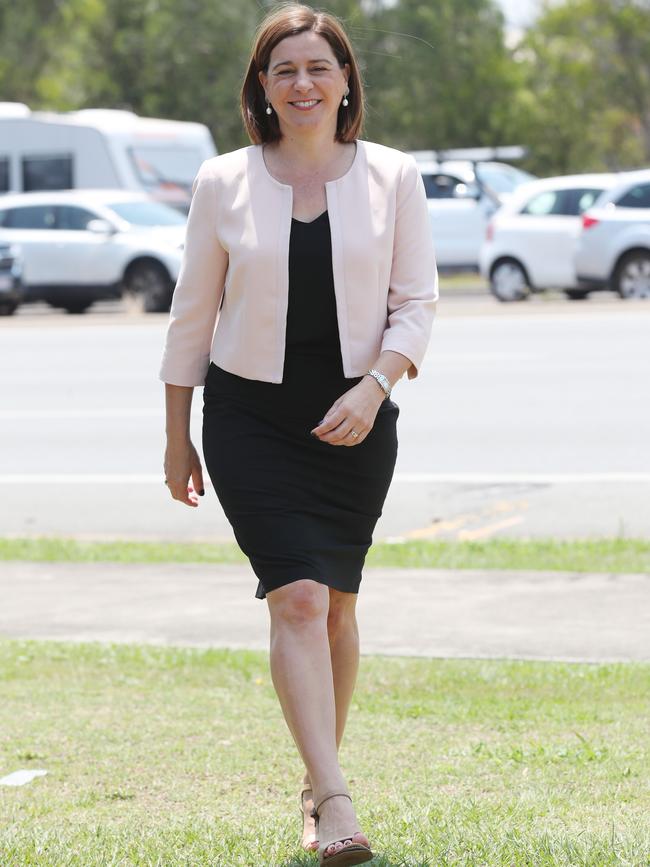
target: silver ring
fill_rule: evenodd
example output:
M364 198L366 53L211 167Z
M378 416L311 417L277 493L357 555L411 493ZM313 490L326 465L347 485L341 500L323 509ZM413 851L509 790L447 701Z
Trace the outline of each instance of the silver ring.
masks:
M356 439L359 435L356 431L352 430L351 429L350 433L353 438Z

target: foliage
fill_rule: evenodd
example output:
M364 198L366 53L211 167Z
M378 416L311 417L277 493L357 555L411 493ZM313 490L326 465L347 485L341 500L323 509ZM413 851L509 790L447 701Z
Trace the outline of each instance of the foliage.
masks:
M650 7L645 0L570 0L545 4L540 17L519 42L511 47L496 0L327 0L318 6L341 16L358 51L367 87L368 107L366 137L405 149L508 144L527 144L531 154L526 167L539 173L616 169L650 162ZM276 3L262 0L43 0L0 0L0 99L61 111L97 106L130 109L143 115L200 121L209 126L221 152L246 144L237 103L253 33L264 12Z

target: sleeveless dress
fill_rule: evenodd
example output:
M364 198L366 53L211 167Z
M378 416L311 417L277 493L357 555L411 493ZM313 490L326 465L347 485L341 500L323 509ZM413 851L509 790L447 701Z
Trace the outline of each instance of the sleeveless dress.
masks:
M242 378L211 363L205 380L203 415L203 451L206 467L222 507L259 581L256 596L262 600L269 592L299 579L312 579L340 591L358 593L363 565L393 474L397 453L396 421L400 410L392 400L383 401L370 434L356 446L332 446L309 434L338 398L362 379L343 376L334 288L329 220L327 210L310 223L292 219L289 255L289 295L283 380L280 384Z

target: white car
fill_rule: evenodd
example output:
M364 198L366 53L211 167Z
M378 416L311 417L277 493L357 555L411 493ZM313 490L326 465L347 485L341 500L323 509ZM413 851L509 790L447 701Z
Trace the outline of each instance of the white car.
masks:
M650 298L650 170L626 173L621 178L621 182L602 195L583 217L583 229L578 242L575 260L575 267L580 285L586 291L611 288L623 298Z
M174 208L153 200L145 194L121 190L73 190L6 195L0 198L0 238L19 246L23 261L23 278L25 301L43 300L74 313L84 312L95 300L121 297L125 291L136 297L147 312L168 310L180 268L185 233L186 217Z
M435 245L437 264L442 270L478 270L479 253L489 219L514 190L522 184L533 179L531 175L506 163L486 159L483 155L491 152L486 149L463 150L449 153L476 155L477 159L434 159L434 152L418 151L412 152L424 181L431 227Z
M581 216L603 193L617 183L618 174L585 174L541 179L522 185L490 220L480 254L480 272L489 281L491 291L501 302L526 300L530 293L552 288L561 289L572 299L584 298L588 294L578 283L574 267L575 248L582 227Z

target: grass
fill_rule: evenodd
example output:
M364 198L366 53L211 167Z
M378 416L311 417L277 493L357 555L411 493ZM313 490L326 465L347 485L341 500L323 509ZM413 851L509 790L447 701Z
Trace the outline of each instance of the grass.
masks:
M406 568L537 570L589 572L636 573L650 572L650 540L620 538L564 541L546 539L526 540L497 538L481 542L427 541L411 541L399 544L377 543L370 550L366 563L369 567ZM0 538L0 560L21 560L51 562L179 562L243 563L247 560L235 544L209 544L117 541L111 542L97 542L60 538Z
M4 867L172 867L179 865L305 867L317 862L298 848L298 761L272 688L266 653L29 641L0 641L0 775L21 768L46 768L48 774L20 788L0 788L0 864ZM550 867L627 865L637 867L650 863L650 752L647 734L647 697L650 692L649 664L592 665L511 661L435 660L364 657L341 755L362 822L378 854L373 867Z

